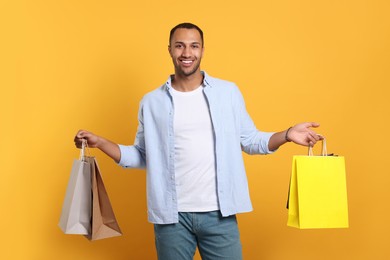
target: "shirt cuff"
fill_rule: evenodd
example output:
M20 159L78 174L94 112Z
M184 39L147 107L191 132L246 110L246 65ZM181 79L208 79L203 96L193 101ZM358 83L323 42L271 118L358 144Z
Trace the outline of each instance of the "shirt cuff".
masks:
M141 155L141 154L137 148L133 145L128 146L126 145L121 145L119 144L120 153L121 155L120 160L117 164L125 168L144 168L145 166L145 162Z

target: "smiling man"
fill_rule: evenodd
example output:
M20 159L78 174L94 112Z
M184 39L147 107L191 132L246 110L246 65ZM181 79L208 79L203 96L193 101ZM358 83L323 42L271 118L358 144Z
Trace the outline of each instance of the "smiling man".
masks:
M203 56L204 51L203 44L203 32L194 28L184 28L176 27L171 31L170 38L170 44L168 48L170 54L175 68L175 79L176 81L180 80L189 82L190 81L201 82L202 78L200 71L200 63ZM200 83L199 85L195 87L199 87Z
M84 130L79 130L74 140L77 147L81 147L82 140L86 139L90 147L96 147L104 152L122 166L128 168L147 168L147 188L148 220L154 224L155 238L158 260L188 260L193 258L197 246L203 259L227 259L238 260L243 258L236 214L251 211L252 207L249 195L247 180L241 151L250 154L270 154L282 145L291 141L300 145L313 145L321 138L310 128L320 126L316 123L301 123L280 132L263 132L258 130L245 109L245 103L237 86L233 83L211 77L199 68L204 52L203 31L197 26L190 23L182 23L171 29L168 50L173 62L175 73L159 88L145 95L141 102L139 110L137 134L133 145L118 145L105 138Z

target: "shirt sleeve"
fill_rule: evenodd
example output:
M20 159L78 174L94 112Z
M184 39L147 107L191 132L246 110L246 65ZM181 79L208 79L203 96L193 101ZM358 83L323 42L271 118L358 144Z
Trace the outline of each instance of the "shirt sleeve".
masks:
M123 167L126 168L145 168L146 163L144 159L139 151L135 145L128 145L130 146L124 145L119 145L120 152L121 154L121 158L118 164Z
M273 151L269 150L268 144L270 139L274 132L267 132L259 131L256 127L253 121L247 111L245 104L244 99L238 87L235 87L235 100L239 115L240 121L240 137L242 150L246 153L251 155L256 154L269 154L274 152L277 150Z
M142 106L140 106L138 117L138 126L136 135L134 145L128 145L130 146L123 145L119 145L121 156L120 160L118 164L123 167L128 168L146 168L145 149L145 145L144 128L143 119Z

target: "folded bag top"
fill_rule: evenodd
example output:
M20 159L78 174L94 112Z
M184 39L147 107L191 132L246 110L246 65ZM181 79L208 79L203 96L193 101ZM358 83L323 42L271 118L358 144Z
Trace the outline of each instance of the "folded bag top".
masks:
M292 170L290 182L288 205L288 220L287 225L293 227L304 229L315 228L346 228L349 226L348 219L348 210L346 180L345 167L345 160L343 156L335 156L332 154L327 154L326 141L323 137L322 144L322 152L320 156L313 155L313 148L309 145L308 155L298 155L293 157Z

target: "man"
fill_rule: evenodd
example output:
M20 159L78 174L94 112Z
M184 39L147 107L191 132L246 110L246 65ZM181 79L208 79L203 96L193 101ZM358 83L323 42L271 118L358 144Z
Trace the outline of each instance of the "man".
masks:
M147 169L147 186L148 220L154 224L156 248L159 259L180 260L192 259L197 246L203 259L243 259L236 217L236 213L247 212L252 210L242 155L242 151L251 154L270 154L288 141L303 145L313 145L321 138L310 128L320 126L316 123L300 123L282 132L272 133L262 132L257 130L246 110L243 98L238 88L232 83L211 77L199 69L204 50L203 31L194 24L184 23L178 25L171 30L168 49L173 62L175 71L161 87L145 95L140 104L139 115L139 123L134 145L129 146L119 145L85 130L80 130L75 137L76 146L80 148L82 139L87 139L89 147L99 148L123 167Z

